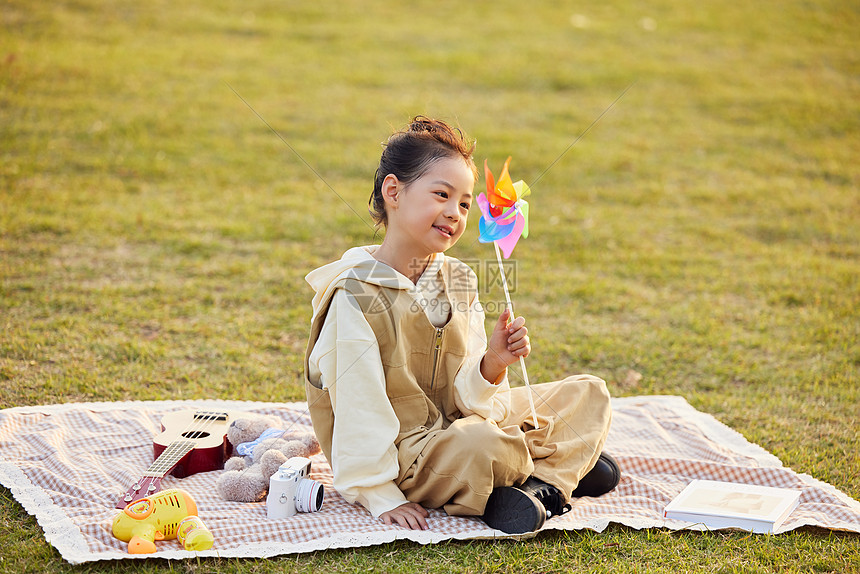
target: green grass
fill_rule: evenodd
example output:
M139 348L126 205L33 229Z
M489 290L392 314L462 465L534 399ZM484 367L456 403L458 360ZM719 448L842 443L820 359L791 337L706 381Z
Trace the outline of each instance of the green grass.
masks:
M784 0L748 3L610 0L591 7L565 1L552 3L419 1L397 9L389 2L172 2L0 1L0 407L92 400L203 398L262 400L302 399L301 372L310 311L305 274L351 246L375 241L365 206L381 145L390 131L418 112L458 122L478 143L477 158L497 169L513 154L512 175L533 183L531 236L518 247L515 305L529 320L533 345L528 374L534 382L586 371L605 377L614 395L680 394L775 454L786 464L860 498L858 422L860 355L860 41L860 11L852 2ZM405 543L262 560L147 561L67 566L6 489L0 489L0 572L167 571L555 572L559 571L860 572L859 536L810 530L773 537L609 529L605 532L546 533L522 543L456 542L425 547ZM493 258L473 224L452 255L481 262ZM624 97L545 174L544 170L632 83ZM481 293L487 303L503 299L492 285Z

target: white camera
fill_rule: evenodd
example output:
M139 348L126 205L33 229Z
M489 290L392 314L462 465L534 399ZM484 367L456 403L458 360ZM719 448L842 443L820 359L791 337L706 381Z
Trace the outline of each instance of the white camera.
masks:
M293 457L283 463L271 477L267 501L267 518L272 519L280 519L290 517L299 512L314 512L319 511L323 503L324 493L323 485L317 481L307 478L310 474L311 460L305 457Z

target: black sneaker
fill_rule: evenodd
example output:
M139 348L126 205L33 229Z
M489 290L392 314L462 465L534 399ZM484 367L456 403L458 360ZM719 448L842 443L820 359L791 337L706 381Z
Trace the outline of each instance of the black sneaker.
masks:
M530 493L516 487L499 487L494 489L489 498L482 519L490 527L509 534L521 534L539 530L545 522L547 514L545 508L539 499Z
M542 503L546 510L547 514L547 518L563 514L571 509L571 505L567 504L564 497L559 489L533 476L527 479L519 488L533 495Z
M620 468L616 460L610 455L606 453L601 453L595 466L582 479L572 494L572 497L581 497L586 496L593 497L597 497L607 493L614 489L619 483L621 475Z

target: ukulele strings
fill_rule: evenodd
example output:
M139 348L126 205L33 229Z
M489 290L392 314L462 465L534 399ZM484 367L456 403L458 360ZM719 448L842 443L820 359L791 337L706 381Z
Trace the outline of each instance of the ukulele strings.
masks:
M178 435L183 438L172 441L162 453L153 463L148 471L157 472L157 476L163 477L182 457L193 449L193 439L198 438L212 423L215 419L216 415L213 413L206 413L202 416L198 417L198 413L194 413L191 423Z
M207 431L218 419L220 413L212 412L195 412L189 425L178 435L183 438L172 441L167 447L155 460L146 472L146 476L162 477L186 454L194 449L194 440L208 435Z

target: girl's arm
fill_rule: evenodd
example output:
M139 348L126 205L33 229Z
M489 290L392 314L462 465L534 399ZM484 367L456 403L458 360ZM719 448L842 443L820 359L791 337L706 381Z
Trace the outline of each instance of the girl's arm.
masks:
M332 299L325 323L309 359L311 375L318 372L323 385L328 390L335 416L332 450L332 465L335 489L351 503L359 503L377 517L406 503L406 498L393 481L398 476L399 468L394 441L399 431L399 423L385 391L383 371L377 341L367 320L345 290L339 290Z
M455 402L463 415L477 414L485 418L500 422L506 418L510 408L510 389L506 373L506 369L502 368L495 378L491 379L482 373L482 365L486 355L490 354L484 326L484 312L476 294L469 311L469 329L467 347L467 357L463 365L455 377Z

